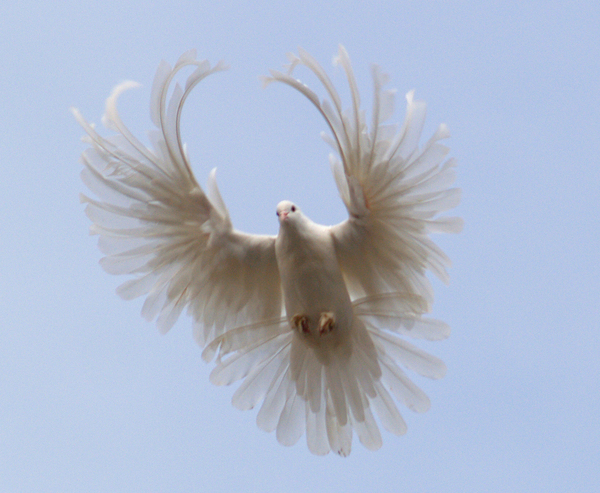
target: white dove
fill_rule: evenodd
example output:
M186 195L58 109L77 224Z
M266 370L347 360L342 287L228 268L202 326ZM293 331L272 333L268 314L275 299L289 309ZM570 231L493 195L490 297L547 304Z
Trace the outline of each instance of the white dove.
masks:
M450 328L441 321L423 318L434 298L425 273L430 270L446 283L449 260L429 238L429 232L459 232L462 226L460 218L435 216L458 205L461 191L453 187L455 161L445 159L449 149L437 142L450 136L444 124L422 148L418 146L427 107L409 92L406 118L403 127L382 124L392 115L394 92L382 89L388 78L373 66L374 98L371 130L366 124L348 55L341 45L335 62L341 65L349 82L353 109L344 112L339 96L322 67L305 51L289 56L291 63L286 73L272 71L264 82L278 81L290 85L306 96L325 118L333 137L323 135L339 157L330 158L339 192L350 216L345 222L329 227L315 224L293 203L285 200L276 205L280 228L277 237L253 235L235 231L211 171L206 194L195 180L180 134L181 111L188 94L201 79L226 67L197 60L193 50L183 54L172 69L164 60L156 73L151 96L151 119L158 129L150 132L151 150L140 143L121 122L116 106L118 95L137 84L128 81L117 86L108 99L103 123L118 134L104 139L75 109L71 110L88 135L83 139L92 145L82 153L82 179L100 201L81 195L103 254L102 267L111 274L131 274L135 276L117 289L125 300L147 295L141 314L166 333L186 306L195 321L195 334L206 361L218 357L210 378L217 386L243 380L232 398L234 406L247 410L262 402L256 421L261 429L275 432L280 444L294 445L305 432L309 451L322 456L331 450L343 456L350 454L353 430L367 449L377 449L383 444L375 414L385 429L398 436L406 432L406 425L397 408L395 400L420 413L429 409L430 399L406 376L401 366L433 379L444 376L445 364L399 336L431 340L448 338ZM298 65L305 65L318 77L332 101L323 100L291 75ZM167 95L178 70L191 65L196 67L183 88L176 84L167 105Z

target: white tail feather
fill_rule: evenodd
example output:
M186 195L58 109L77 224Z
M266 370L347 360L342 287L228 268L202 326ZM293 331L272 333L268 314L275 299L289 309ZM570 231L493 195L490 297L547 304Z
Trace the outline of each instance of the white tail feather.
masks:
M228 332L207 346L204 356L217 356L217 365L211 376L211 382L221 385L243 380L233 396L233 404L240 409L251 409L262 400L262 405L257 416L257 424L265 431L276 431L277 440L284 445L294 445L304 432L309 450L319 456L332 451L344 456L350 453L353 430L365 447L371 450L381 448L382 441L375 415L387 431L399 435L406 433L406 426L391 395L399 402L417 412L424 412L430 405L429 399L399 368L398 363L432 378L440 377L442 362L395 336L375 327L367 327L356 317L348 342L340 348L330 350L326 362L282 321L246 326ZM392 308L394 299L403 299L403 294L391 295L371 300L361 300L355 304L357 311L360 307L365 314L365 307ZM419 300L404 299L409 305Z

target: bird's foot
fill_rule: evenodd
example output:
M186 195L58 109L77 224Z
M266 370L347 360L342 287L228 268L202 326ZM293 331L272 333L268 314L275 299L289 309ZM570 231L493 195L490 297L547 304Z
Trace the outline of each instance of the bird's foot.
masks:
M318 329L321 336L328 333L332 331L335 325L335 318L333 312L322 312L319 321Z
M309 322L309 318L305 315L297 314L292 317L291 321L294 327L300 332L306 334L310 334Z

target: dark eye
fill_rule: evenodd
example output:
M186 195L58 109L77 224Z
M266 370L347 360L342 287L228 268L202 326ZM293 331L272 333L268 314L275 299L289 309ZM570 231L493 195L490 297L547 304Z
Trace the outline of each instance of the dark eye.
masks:
M296 207L294 205L291 207L291 211L294 212L296 211Z
M276 211L276 214L279 218L279 214L280 215L278 211Z

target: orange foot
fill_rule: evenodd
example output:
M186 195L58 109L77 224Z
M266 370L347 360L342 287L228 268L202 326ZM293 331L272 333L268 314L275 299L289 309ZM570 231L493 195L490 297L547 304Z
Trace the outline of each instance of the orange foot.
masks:
M292 317L291 321L294 327L300 332L306 334L310 334L309 322L309 318L305 315L297 314Z
M335 326L335 318L333 312L322 312L319 321L319 333L321 336L328 333L332 331Z

